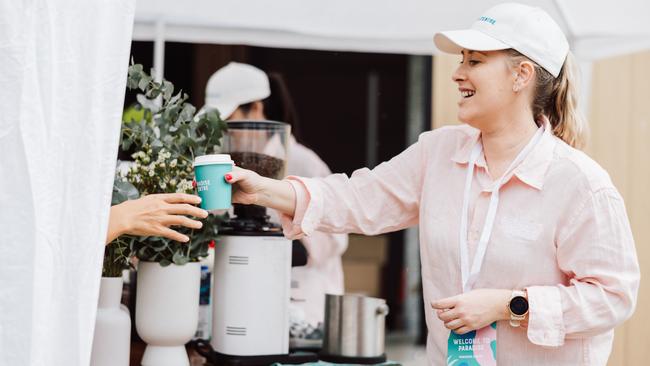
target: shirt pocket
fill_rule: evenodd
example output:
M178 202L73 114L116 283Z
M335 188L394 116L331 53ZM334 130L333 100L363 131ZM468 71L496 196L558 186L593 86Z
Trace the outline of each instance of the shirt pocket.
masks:
M542 224L534 221L522 216L506 216L501 219L501 231L508 237L526 242L537 241L541 236L543 228Z

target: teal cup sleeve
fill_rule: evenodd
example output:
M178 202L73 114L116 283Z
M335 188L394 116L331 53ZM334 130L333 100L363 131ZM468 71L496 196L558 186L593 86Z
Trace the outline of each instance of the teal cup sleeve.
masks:
M232 164L226 163L216 163L212 164L200 165L194 167L198 194L201 198L200 208L207 210L218 210L227 209L231 207L232 185L226 182L224 176L228 173L232 171Z

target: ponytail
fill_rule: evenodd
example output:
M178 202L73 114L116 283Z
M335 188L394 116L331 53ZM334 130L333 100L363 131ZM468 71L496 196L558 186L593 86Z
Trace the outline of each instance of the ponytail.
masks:
M569 52L558 77L553 80L551 96L545 109L545 112L553 128L553 133L571 146L579 149L585 147L588 131L588 127L584 117L577 107L577 101L578 97L576 85L577 81L573 56Z
M553 134L571 146L580 149L585 146L588 134L588 127L585 119L577 106L578 95L576 86L577 82L577 73L572 55L569 51L558 77L554 77L547 71L535 63L536 79L536 85L533 97L532 106L533 115L537 121L543 116L547 117L552 127ZM508 52L515 62L523 59L533 62L511 48Z

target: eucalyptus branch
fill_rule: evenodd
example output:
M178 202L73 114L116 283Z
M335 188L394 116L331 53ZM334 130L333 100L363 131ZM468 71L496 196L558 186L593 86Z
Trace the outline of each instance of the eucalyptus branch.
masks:
M128 69L127 89L142 92L137 96L138 104L130 110L126 112L121 131L121 146L123 150L134 150L134 162L126 175L115 179L114 196L122 200L133 199L132 195L127 197L127 190L135 191L135 197L153 193L170 193L174 192L195 193L192 186L193 174L192 164L195 156L210 153L218 144L227 127L216 110L210 110L200 116L196 116L196 108L188 102L189 96L181 91L174 93L174 85L166 80L159 82L154 81L152 76L144 71L142 65L132 63ZM192 238L189 244L183 244L163 238L133 238L129 237L118 245L108 245L105 258L115 265L128 263L128 256L135 255L141 260L158 262L164 266L173 263L181 265L190 262L196 261L201 257L207 256L208 244L216 235L220 218L212 215L203 221L203 228L199 230L180 228L174 229ZM162 98L162 103L155 103L157 97ZM109 265L105 260L105 268Z

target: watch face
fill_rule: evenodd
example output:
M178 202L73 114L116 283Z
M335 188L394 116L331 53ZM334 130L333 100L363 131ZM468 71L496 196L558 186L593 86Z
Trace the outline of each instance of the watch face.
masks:
M511 299L510 304L509 306L512 313L520 316L525 314L528 310L528 303L527 299L521 296L515 296L515 297Z

